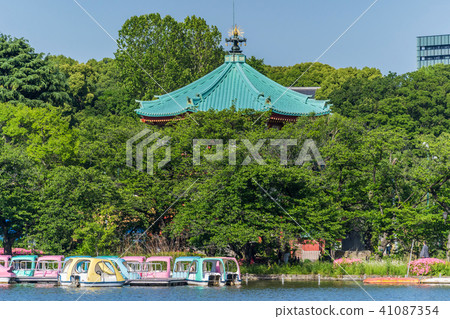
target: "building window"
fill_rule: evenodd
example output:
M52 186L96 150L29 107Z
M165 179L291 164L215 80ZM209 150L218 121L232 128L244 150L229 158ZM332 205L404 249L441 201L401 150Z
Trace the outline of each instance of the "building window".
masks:
M434 45L426 46L422 46L419 48L423 51L424 50L435 50L450 49L450 44L445 44L447 45Z
M439 55L435 56L431 56L421 57L421 60L428 60L426 61L433 60L445 60L450 59L450 55Z

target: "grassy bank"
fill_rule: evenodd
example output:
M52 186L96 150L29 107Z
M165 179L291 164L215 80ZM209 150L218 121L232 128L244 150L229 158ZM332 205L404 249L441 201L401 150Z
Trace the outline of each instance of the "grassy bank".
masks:
M318 274L326 276L357 275L368 275L391 276L404 276L407 272L407 263L398 261L371 261L353 265L344 265L342 268L330 262L306 262L297 264L279 265L259 265L255 264L251 265L241 265L241 273L245 274L246 273L258 275L269 274L284 274L301 275Z

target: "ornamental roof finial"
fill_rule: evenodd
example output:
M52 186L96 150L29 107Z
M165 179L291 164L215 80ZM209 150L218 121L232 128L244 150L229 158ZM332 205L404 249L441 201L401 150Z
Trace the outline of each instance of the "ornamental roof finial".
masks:
M243 52L240 48L240 43L244 43L245 46L246 42L246 38L242 37L244 33L241 28L236 25L235 24L233 29L229 31L229 35L230 37L225 39L226 43L231 42L233 45L230 51L228 51L232 54L235 54Z

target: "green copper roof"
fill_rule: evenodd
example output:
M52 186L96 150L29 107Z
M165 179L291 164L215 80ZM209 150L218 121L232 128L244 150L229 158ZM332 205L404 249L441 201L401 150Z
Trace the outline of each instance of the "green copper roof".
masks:
M308 96L291 90L275 82L258 72L245 62L245 54L232 54L225 57L225 63L205 76L186 86L170 93L160 96L156 100L148 101L138 101L142 107L135 110L138 115L149 117L157 117L174 116L189 112L229 109L233 105L237 110L248 109L259 111L271 110L275 113L283 115L298 116L310 115L313 111L316 115L323 115L331 112L325 101L317 101Z

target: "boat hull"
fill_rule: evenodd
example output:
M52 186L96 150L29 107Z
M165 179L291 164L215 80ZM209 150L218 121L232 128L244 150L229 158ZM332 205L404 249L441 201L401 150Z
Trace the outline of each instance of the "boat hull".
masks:
M129 280L128 279L127 284L131 286L183 286L187 285L187 281L184 279L165 278L157 279L159 278L153 279L143 279Z
M15 281L14 278L15 277L0 277L0 284L6 284L13 283Z
M187 283L188 285L197 286L225 286L227 282L221 281L215 284L213 284L209 281L205 281L189 280L188 278Z
M115 282L81 282L83 281L79 282L79 287L122 287L125 283L125 281ZM73 283L69 281L61 281L60 284L62 286L70 287L74 287Z
M19 276L15 278L15 281L18 283L55 283L55 285L58 281L58 278L56 277L34 277L36 276L30 277L19 277Z

